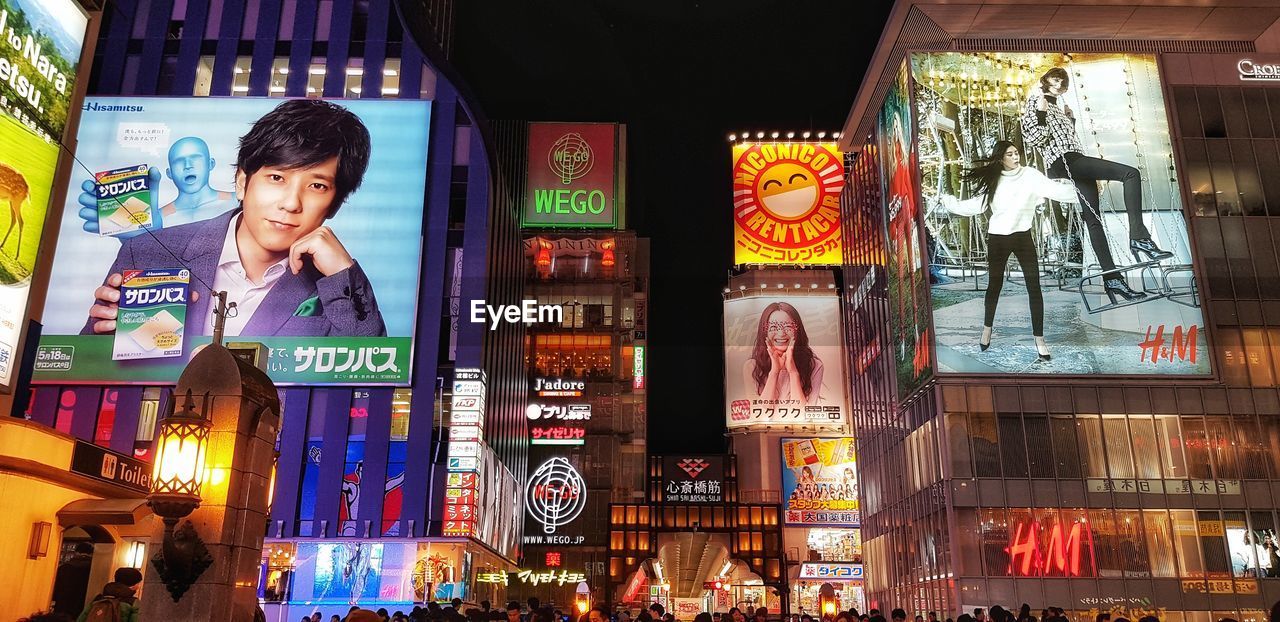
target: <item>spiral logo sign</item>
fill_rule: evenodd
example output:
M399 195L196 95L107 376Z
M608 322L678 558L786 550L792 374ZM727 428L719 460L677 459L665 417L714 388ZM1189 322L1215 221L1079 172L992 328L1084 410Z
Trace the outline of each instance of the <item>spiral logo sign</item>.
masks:
M529 515L541 525L545 534L554 534L558 528L568 524L577 518L585 507L586 483L580 473L564 457L554 457L545 462L530 476L526 494Z
M525 196L521 216L522 227L580 227L611 228L619 225L614 196L621 196L618 174L618 147L622 130L617 124L589 123L533 123L529 125Z
M572 131L560 137L552 146L548 153L548 164L554 174L558 176L563 184L567 185L589 173L594 164L593 153L589 143L578 133Z

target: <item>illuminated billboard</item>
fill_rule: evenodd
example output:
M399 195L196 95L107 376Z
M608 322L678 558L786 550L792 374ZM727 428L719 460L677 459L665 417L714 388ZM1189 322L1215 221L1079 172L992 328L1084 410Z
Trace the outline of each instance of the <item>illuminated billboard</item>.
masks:
M1156 57L1142 54L975 53L915 53L911 59L924 234L931 279L934 342L939 372L995 374L1208 375L1211 371L1203 319Z
M899 398L904 398L921 386L932 372L928 285L922 215L915 189L916 157L905 63L897 78L887 91L877 124L878 153L880 158L882 192L887 233L887 273L890 308L892 349L895 365Z
M763 426L839 426L845 424L847 399L839 321L839 304L835 292L823 295L759 295L727 300L724 307L725 377L727 408L727 427L732 428Z
M63 137L74 92L82 46L88 22L87 17L75 0L3 0L0 4L0 71L0 109L45 139L56 142Z
M0 151L4 161L0 163L0 199L8 208L0 212L0 385L9 386L19 359L18 341L24 326L30 288L59 154L57 146L39 137L8 117L0 116Z
M785 438L781 440L782 456L782 491L784 524L808 526L860 527L855 440L847 437L837 438Z
M171 384L194 351L210 341L213 319L212 290L228 291L227 339L263 343L268 349L267 371L277 384L407 384L415 319L430 102L399 100L292 100L249 98L102 98L89 98L79 128L76 170L65 201L35 367L37 382ZM128 270L188 270L190 298L183 321L174 321L175 314L158 314L164 325L131 327L130 339L158 348L181 336L182 351L176 357L112 360L119 286ZM130 169L147 172L122 178L112 173Z
M740 264L784 264L837 265L841 263L840 197L844 175L842 155L834 143L775 142L771 143L742 143L733 145L734 262Z
M615 228L618 224L618 181L617 170L619 125L613 124L530 123L529 127L526 190L521 220L522 227L595 228Z

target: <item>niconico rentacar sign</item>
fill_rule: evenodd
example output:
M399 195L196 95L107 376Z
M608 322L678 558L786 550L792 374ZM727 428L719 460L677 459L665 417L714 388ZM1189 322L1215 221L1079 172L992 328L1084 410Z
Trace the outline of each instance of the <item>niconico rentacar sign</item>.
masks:
M841 263L840 194L843 184L843 158L833 143L779 143L734 144L733 192L735 264L789 264L834 265Z
M617 225L616 195L617 147L618 125L611 124L531 123L529 127L527 185L521 219L523 227L571 227L611 228Z

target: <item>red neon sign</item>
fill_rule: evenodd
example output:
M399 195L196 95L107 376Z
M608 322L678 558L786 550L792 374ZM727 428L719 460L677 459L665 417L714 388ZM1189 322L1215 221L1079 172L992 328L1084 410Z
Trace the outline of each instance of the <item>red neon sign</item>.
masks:
M1044 529L1037 521L1018 523L1015 529L1010 545L1004 549L1010 556L1009 574L1016 576L1094 576L1093 548L1090 530L1081 523L1074 523L1067 529L1056 523L1049 530L1046 548L1041 548L1040 532ZM1082 567L1082 557L1087 563Z

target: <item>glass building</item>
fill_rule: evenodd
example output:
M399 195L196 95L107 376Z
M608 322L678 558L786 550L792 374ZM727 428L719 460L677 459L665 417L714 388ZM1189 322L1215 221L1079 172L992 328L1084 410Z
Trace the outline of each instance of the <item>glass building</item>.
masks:
M900 1L895 5L848 117L842 147L853 154L843 203L846 246L845 313L858 446L868 606L949 617L981 607L1061 607L1076 621L1104 612L1133 619L1148 614L1180 622L1261 619L1280 595L1276 513L1280 488L1280 418L1276 241L1278 83L1266 74L1277 59L1280 10L1225 2L1193 9L1166 2L1082 6L1035 2L990 5ZM959 173L988 156L997 140L1012 140L1025 166L1075 183L1076 197L1042 201L1028 228L997 231L997 198L972 215L949 209L943 195L975 197ZM1078 140L1066 149L1136 170L1150 239L1173 257L1129 252L1129 240L1142 237L1119 182L1099 182L1083 162L1047 147L1061 137L1036 134L1048 121ZM1006 267L989 348L981 347L984 301L996 265ZM1050 360L1039 359L1032 337L1038 326L1025 283L1039 279ZM995 235L1021 234L1036 254L1006 265ZM1102 282L1118 273L1135 289L1128 297ZM1061 89L1041 80L1056 66L1070 82Z
M295 619L307 613L345 614L351 605L405 610L428 600L503 601L503 586L476 582L476 574L513 570L520 555L520 519L516 502L494 504L466 535L446 531L446 463L455 369L472 368L486 371L485 435L480 449L487 479L476 490L522 491L528 452L523 324L505 324L491 331L466 316L470 300L518 305L525 275L516 210L503 198L508 190L495 172L494 130L477 112L448 60L452 28L451 2L404 4L418 30L408 31L394 3L333 0L213 0L209 2L123 0L103 11L88 95L184 98L323 98L335 100L430 100L421 257L403 256L404 265L418 275L411 378L398 386L325 386L302 383L281 387L282 425L277 444L278 468L259 581L260 597L270 619ZM38 377L25 414L35 424L147 462L158 415L170 400L171 384L65 384ZM63 549L102 532L91 527L58 532ZM95 546L129 548L133 543L99 534ZM67 530L84 516L50 520Z

